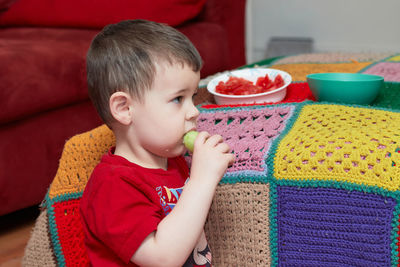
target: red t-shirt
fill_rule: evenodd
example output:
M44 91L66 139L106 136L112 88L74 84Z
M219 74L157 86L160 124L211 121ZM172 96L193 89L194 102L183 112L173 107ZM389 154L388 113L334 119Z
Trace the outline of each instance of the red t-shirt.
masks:
M146 237L157 228L158 223L172 210L178 200L184 185L189 176L188 165L183 157L168 159L168 169L150 169L142 167L112 153L113 149L103 156L100 163L95 168L87 184L81 200L81 212L85 237L85 243L90 261L93 266L134 266L130 259ZM207 244L207 250L204 250L204 257L211 258L205 254L210 253Z

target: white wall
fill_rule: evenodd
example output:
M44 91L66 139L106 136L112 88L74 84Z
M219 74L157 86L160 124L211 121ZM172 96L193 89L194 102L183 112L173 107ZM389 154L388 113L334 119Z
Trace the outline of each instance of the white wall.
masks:
M267 45L270 37L309 37L314 39L314 51L319 52L337 51L346 52L400 52L400 0L281 0L248 0L247 19L247 59L248 63L264 59Z

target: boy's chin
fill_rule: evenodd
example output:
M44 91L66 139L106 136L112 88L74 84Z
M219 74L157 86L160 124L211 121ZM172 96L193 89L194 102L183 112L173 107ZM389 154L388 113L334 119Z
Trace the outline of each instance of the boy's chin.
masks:
M182 146L180 146L179 151L176 156L180 156L185 155L188 153L189 153L187 148L182 144Z
M180 156L184 155L189 151L187 149L183 144L181 148L180 146L179 153L178 152L176 156Z
M183 144L178 146L173 149L169 149L164 151L163 152L161 156L165 157L166 158L171 158L180 156L184 155L187 151L186 147Z

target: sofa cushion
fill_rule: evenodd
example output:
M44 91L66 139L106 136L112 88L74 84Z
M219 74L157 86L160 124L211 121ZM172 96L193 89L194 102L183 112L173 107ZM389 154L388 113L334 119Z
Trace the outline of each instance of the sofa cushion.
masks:
M200 74L202 78L230 68L229 61L229 49L228 51L229 42L225 28L218 24L209 22L198 22L194 23L186 24L177 29L187 36L198 50L202 58L204 64Z
M0 29L0 62L5 62L2 66L0 101L1 110L0 115L0 123L9 122L49 110L88 100L85 64L85 58L92 39L99 30L94 30L58 28L21 28L8 28ZM179 28L198 48L204 62L204 66L202 70L202 77L209 75L226 67L227 49L226 33L220 25L204 22L191 23Z
M21 120L15 123L10 123L0 126L0 149L0 215L6 214L41 202L57 170L61 153L66 140L77 133L87 131L101 124L101 120L88 99L87 101L65 107L52 111L42 113L24 120Z
M0 0L0 12L2 12L8 9L15 0Z
M2 62L2 73L8 75L1 75L2 90L0 92L0 105L3 109L0 113L0 123L4 123L34 115L34 114L85 100L88 98L85 74L85 56L91 40L98 31L92 30L69 29L67 30L40 28L8 28L0 30L0 62Z
M0 25L40 26L90 27L101 28L108 24L128 19L146 19L166 23L172 26L178 25L198 15L202 9L206 1L202 0L152 0L150 5L148 0L119 0L115 1L103 0L91 1L93 0L70 0L66 1L56 0L17 0L9 9L0 16Z

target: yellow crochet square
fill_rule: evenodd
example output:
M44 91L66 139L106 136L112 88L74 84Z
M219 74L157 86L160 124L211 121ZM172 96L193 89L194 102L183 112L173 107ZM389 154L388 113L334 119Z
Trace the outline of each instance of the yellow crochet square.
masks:
M326 64L318 63L296 64L288 64L272 65L271 68L278 69L289 73L292 77L292 81L306 81L306 75L313 73L338 72L346 72L355 73L360 71L371 64L371 62L353 62L351 63L336 63Z
M389 58L387 61L400 61L400 53L399 55Z
M274 163L274 174L277 179L302 180L318 180L344 182L362 185L375 186L394 191L400 189L400 167L392 166L393 162L400 162L400 153L393 153L400 145L400 113L379 110L338 105L320 105L316 104L304 106L292 128L278 145Z

